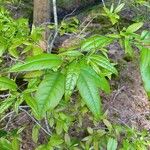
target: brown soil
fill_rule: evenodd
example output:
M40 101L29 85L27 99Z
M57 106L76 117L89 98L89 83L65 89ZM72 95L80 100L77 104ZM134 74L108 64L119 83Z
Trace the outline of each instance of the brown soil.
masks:
M116 43L110 46L111 57L115 58L119 65L118 67L119 73L118 78L111 81L112 87L114 87L114 89L110 95L108 96L104 96L103 101L104 105L103 105L105 110L109 109L109 119L113 122L122 124L130 126L134 126L140 129L144 128L148 130L150 129L150 121L148 117L150 113L150 102L149 102L146 94L142 84L139 67L139 62L138 53L135 55L137 55L134 59L134 61L126 62L128 61L123 60L122 55L123 54L119 47L120 46ZM114 50L113 55L111 51L111 50Z

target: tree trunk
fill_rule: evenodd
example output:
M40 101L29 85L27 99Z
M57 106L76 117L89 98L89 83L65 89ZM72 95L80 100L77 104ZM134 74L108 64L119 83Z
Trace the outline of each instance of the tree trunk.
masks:
M38 26L44 23L49 22L50 22L50 13L51 15L50 8L50 4L49 0L34 0L34 5L33 20L33 24L36 26Z
M47 29L46 24L50 22L51 13L50 0L34 0L33 18L33 23L36 27L42 25L42 24L44 25L45 23L45 31L41 34L43 35L43 39L41 40L39 44L41 48L45 51L47 51L48 44L47 41L50 34L50 32L48 28Z

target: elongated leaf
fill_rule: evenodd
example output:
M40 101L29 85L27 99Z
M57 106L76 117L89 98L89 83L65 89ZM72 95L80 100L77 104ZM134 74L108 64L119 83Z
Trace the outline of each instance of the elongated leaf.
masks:
M117 146L118 144L116 139L110 138L109 139L107 145L107 150L117 150Z
M131 25L127 28L126 32L131 33L135 32L140 29L143 25L143 23L141 22L137 23L135 23Z
M50 139L48 143L49 146L55 147L63 143L63 139L58 135L57 134L53 134Z
M38 142L39 132L40 127L37 125L35 125L32 129L32 139L36 144Z
M100 68L95 62L91 61L89 61L89 63L96 73L99 74L102 72Z
M19 56L19 54L16 48L9 48L8 50L10 55L16 58L20 57Z
M150 50L147 48L142 48L141 51L140 67L142 79L144 84L145 89L149 97L150 97Z
M80 52L76 50L71 50L73 51L67 51L59 54L62 56L76 57L78 57L84 55Z
M20 150L20 142L19 137L13 137L13 139L11 143L12 143L12 150Z
M96 86L107 93L110 93L110 86L108 82L104 76L100 75L98 75L91 67L87 67L83 69L86 73L87 71L87 74L91 74L89 75L94 79Z
M39 77L43 75L44 73L44 71L40 71L36 70L38 71L27 72L24 76L24 78L33 78L36 79L34 78Z
M40 116L38 111L37 100L36 102L35 98L32 97L28 94L24 94L23 97L25 100L28 106L30 106L30 107L32 110L32 112L36 119L40 120Z
M70 64L68 68L66 77L65 92L65 98L67 101L70 97L76 85L79 74L80 69L77 63L75 62L74 62Z
M15 81L12 80L6 77L0 77L0 90L9 90L16 91L17 87L17 85L16 85Z
M34 150L49 150L47 149L52 150L54 149L51 147L49 147L45 144L39 146Z
M12 107L13 102L14 104L14 99L16 98L9 98L5 100L0 103L0 114L1 114L7 110L11 105Z
M128 38L125 38L124 42L125 46L125 52L128 56L129 54L129 57L133 57L134 55L133 49Z
M62 95L63 97L65 86L64 88L65 83L65 79L63 75L61 73L57 72L58 73L53 73L47 74L39 86L35 96L38 108L38 113L40 114L41 118L44 116L46 111L49 110L50 110L56 107L61 99L62 99Z
M1 46L0 47L0 58L2 56L6 49L3 45Z
M7 139L1 138L0 139L0 146L1 150L11 150L12 148L11 141L10 143Z
M37 55L27 59L24 63L19 63L13 66L10 70L10 72L28 71L33 71L37 70L50 69L54 67L57 67L62 64L60 63L62 62L60 57L56 55L52 54L39 54L41 55Z
M118 73L115 67L110 63L108 59L103 56L99 55L92 55L88 58L99 66L106 69L115 74L119 74Z
M99 91L97 87L93 78L94 77L90 75L92 74L88 74L85 70L81 70L78 81L77 82L77 87L79 91L81 96L90 110L96 118L99 118L101 113L101 103L100 98Z
M148 31L144 30L141 35L141 39L143 43L149 44L150 42L150 31Z
M113 13L114 9L114 5L113 2L110 8L110 12Z
M108 37L100 36L96 35L96 36L91 37L84 41L86 42L82 43L81 47L81 51L87 51L88 52L92 50L96 50L100 48L102 48L106 46L112 42L112 39Z
M114 12L116 13L120 12L125 5L125 3L123 3L118 6L117 7Z

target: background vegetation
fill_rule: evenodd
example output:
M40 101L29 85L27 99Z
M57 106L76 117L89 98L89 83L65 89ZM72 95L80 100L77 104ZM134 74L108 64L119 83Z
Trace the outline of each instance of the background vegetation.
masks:
M51 150L56 149L65 150L118 150L147 150L150 148L149 125L149 117L150 77L150 20L149 16L150 8L150 4L147 0L121 1L102 1L98 6L96 1L59 1L58 3L54 0L49 4L50 8L46 9L44 1L35 9L35 1L30 3L26 1L1 1L0 14L0 120L0 149L5 150L18 150L22 149ZM122 120L120 111L129 112L133 106L136 111L132 115L128 113L130 117L128 122L126 117ZM117 98L122 92L126 92L131 96ZM143 124L148 123L147 127L141 125L136 119L139 117L141 121L144 118ZM68 14L60 18L59 14L64 9ZM134 106L127 102L129 97L129 101L134 101ZM114 87L123 82L123 87ZM127 73L131 74L132 78L127 77ZM122 74L122 69L126 74ZM134 120L136 114L138 117ZM109 96L114 93L113 97ZM74 8L78 8L77 12ZM139 95L143 95L142 99ZM115 109L115 113L111 112ZM123 99L124 103L120 100Z

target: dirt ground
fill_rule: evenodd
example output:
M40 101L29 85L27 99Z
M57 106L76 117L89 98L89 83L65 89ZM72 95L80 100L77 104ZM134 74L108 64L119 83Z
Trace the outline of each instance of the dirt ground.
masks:
M114 50L115 53L111 53L111 57L113 57L118 63L118 67L119 73L118 78L115 79L111 81L111 83L113 90L111 94L103 98L103 105L105 110L109 109L109 119L113 122L136 127L139 129L144 129L150 130L150 118L148 117L150 113L150 103L143 87L143 85L141 79L139 67L139 60L138 53L136 53L136 55L133 61L127 61L123 59L123 52L120 47L117 43L110 45L110 52Z

